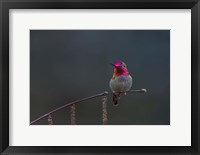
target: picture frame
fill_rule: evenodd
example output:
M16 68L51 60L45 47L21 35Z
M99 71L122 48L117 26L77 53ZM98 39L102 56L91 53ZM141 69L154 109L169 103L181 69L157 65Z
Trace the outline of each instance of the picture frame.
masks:
M0 43L1 50L0 51L2 56L1 59L0 69L1 71L0 77L1 83L1 88L0 95L1 93L0 110L0 152L3 154L59 154L63 153L68 154L83 153L87 154L92 153L103 153L101 154L110 153L117 153L122 154L126 153L137 154L152 154L156 153L163 154L200 154L200 143L199 138L200 132L199 130L200 126L199 117L200 107L198 104L199 94L198 90L199 86L198 80L199 70L199 63L198 65L199 57L199 42L200 30L199 32L200 22L200 4L199 0L167 0L163 1L159 0L148 0L150 1L142 0L109 0L105 1L103 0L91 1L81 0L83 1L75 0L74 1L68 0L59 1L53 0L18 0L14 1L10 0L0 0L0 9L1 13L0 20L0 36L2 37ZM9 146L9 9L191 9L191 49L192 67L191 82L192 90L191 95L192 99L191 104L192 102L191 129L191 146L119 146L115 147L115 146L65 146L48 146L44 147L40 146Z

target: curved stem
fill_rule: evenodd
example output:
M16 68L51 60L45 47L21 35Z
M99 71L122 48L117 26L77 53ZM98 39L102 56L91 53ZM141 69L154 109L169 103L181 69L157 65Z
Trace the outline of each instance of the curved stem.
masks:
M74 101L71 102L57 108L41 116L30 122L30 126L31 125L48 116L60 110L64 109L64 108L69 106L73 104L74 104L88 100L99 97L103 96L107 96L112 94L114 93L110 92L105 91L105 92L91 96L84 98ZM139 93L147 92L146 89L141 89L137 90L130 90L125 93L134 92L141 92ZM126 92L122 92L120 93L124 93Z

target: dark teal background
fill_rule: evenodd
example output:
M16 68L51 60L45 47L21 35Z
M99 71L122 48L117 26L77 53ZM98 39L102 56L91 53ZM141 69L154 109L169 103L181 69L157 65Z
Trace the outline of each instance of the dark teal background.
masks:
M111 97L108 98L108 124L113 125L170 125L170 30L31 30L30 34L30 121L56 108L69 102L105 91L110 91L109 82L113 72L113 67L108 64L117 60L123 60L127 65L129 72L133 78L133 89L147 88L148 92L144 94L136 93L129 94L121 97L120 103L118 107L113 106ZM102 121L101 97L89 101L78 103L76 107L77 113L77 123L81 125L100 125ZM69 111L69 107L52 115L54 123L58 125L70 124ZM47 124L47 119L44 119L35 124Z

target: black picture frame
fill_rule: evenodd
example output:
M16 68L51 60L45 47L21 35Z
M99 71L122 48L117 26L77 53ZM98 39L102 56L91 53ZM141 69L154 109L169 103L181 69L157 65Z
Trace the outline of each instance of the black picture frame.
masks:
M0 153L5 154L59 154L63 153L70 154L82 153L87 154L101 153L104 154L115 153L122 154L126 153L137 154L152 154L156 153L163 154L182 154L186 155L193 154L200 154L200 124L199 119L200 107L198 104L199 98L200 96L198 91L200 84L198 81L198 78L200 74L198 61L200 57L199 53L200 33L200 4L199 0L28 0L0 0L0 48L0 53L1 57L0 66L0 96L1 94L0 101ZM191 104L192 108L191 124L192 123L191 129L192 133L191 146L139 146L122 146L118 147L112 146L92 146L72 146L74 147L68 146L65 147L61 146L48 147L36 146L32 146L28 147L24 146L9 146L9 9L191 9L191 47L192 62L191 66L192 74L191 73L192 80L191 84L192 88L191 96L192 96Z

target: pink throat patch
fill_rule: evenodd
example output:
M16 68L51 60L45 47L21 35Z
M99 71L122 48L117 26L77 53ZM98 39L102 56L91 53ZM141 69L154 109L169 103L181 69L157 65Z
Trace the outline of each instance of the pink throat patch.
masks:
M129 74L128 70L125 68L122 69L114 68L114 77L115 77L123 75L128 76Z

